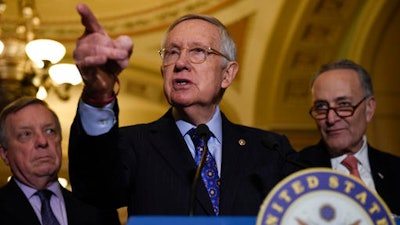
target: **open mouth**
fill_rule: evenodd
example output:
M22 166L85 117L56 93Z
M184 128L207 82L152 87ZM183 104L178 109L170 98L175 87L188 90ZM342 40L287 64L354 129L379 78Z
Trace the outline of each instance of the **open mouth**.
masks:
M191 83L189 80L185 79L175 79L174 81L176 85L181 86L183 86Z
M186 80L178 80L175 82L179 85L185 85L189 82Z

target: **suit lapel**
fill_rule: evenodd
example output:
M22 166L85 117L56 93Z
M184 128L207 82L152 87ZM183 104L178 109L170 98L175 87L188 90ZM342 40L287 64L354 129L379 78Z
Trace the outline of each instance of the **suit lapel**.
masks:
M171 110L169 110L161 119L151 125L149 129L150 135L154 149L156 149L168 163L171 168L175 171L177 175L183 179L185 183L192 184L192 180L196 170L196 164L187 146L185 141L180 132L172 116ZM200 179L196 193L196 199L204 209L207 212L211 215L213 214L213 210L211 202L209 199L208 194L200 177Z
M79 224L79 216L81 216L83 215L79 212L80 208L75 204L67 190L66 190L62 187L60 187L61 189L65 204L66 211L67 215L67 220L69 224ZM78 217L75 215L79 215Z
M375 154L377 153L377 150L374 149L369 146L368 147L368 154L371 170L371 172L373 179L376 191L379 193L382 193L384 179L384 175L380 168L383 165L385 165L385 163L381 161L379 155Z
M168 118L169 115L165 115L162 119L153 124L151 124L149 134L150 132L150 138L154 147L162 156L168 163L171 168L180 176L187 181L192 172L194 175L195 164L193 159L184 140L177 127L172 117Z
M37 217L31 205L26 197L22 191L18 186L14 180L15 179L11 179L9 183L8 183L1 189L0 194L2 200L0 202L0 209L5 210L4 214L8 215L11 217L16 219L15 224L21 224L40 225L39 219ZM4 222L4 218L0 218L0 221ZM0 214L3 214L1 211Z
M245 168L238 165L246 165L247 158L245 153L247 148L246 144L238 144L241 143L246 143L241 141L247 141L247 137L246 137L240 132L228 121L224 115L222 116L223 126L223 140L222 147L221 186L220 211L224 214L229 214L231 208L233 204L237 190L238 184L240 184L242 179L244 175Z

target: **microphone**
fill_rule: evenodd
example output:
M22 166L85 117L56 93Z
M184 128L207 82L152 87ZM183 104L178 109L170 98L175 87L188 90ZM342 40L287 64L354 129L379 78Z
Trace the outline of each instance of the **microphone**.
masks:
M207 125L205 124L201 124L196 128L196 132L199 137L204 141L210 136L210 131ZM207 143L205 142L206 147L207 145Z
M262 139L262 144L267 148L273 151L275 151L279 153L280 157L284 159L286 161L303 169L311 167L303 163L292 159L287 157L282 151L280 147L280 143L279 142L275 136L271 134L267 134L267 136L264 136Z
M189 213L190 216L194 215L193 214L194 207L195 193L197 189L199 179L200 179L202 169L203 169L206 156L208 151L208 147L207 142L209 137L211 133L207 125L203 124L201 124L197 126L196 131L197 134L203 142L204 144L204 149L202 153L200 161L193 178L190 196Z

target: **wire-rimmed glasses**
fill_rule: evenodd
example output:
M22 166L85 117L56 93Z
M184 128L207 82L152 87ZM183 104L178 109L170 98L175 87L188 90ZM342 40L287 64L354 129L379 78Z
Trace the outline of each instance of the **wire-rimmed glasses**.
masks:
M222 53L210 47L194 47L187 49L189 61L196 64L200 64L204 62L207 58L209 54L214 54L223 57L229 61L231 61L229 58ZM177 47L168 47L166 48L160 49L158 52L160 56L163 61L163 65L166 66L173 64L179 59L182 53L183 49L181 49Z

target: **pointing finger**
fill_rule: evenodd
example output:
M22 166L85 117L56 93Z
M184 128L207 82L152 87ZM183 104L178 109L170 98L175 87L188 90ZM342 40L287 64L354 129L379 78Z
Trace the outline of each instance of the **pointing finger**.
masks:
M88 6L82 3L77 5L77 10L81 17L81 21L85 28L85 35L96 32L101 33L105 35L107 35L106 32L93 13Z

